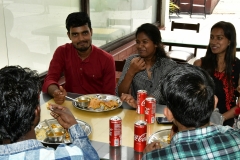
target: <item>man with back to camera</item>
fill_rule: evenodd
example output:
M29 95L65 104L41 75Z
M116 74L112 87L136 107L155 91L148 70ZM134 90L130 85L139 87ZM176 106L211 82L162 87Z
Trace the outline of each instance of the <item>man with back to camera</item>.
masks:
M143 160L148 159L191 159L240 159L240 130L235 130L228 126L214 125L210 125L210 117L216 105L218 100L214 93L215 86L213 81L207 72L198 67L190 65L180 65L171 71L163 80L161 87L161 92L167 103L167 108L164 109L164 114L168 120L173 122L178 129L178 131L172 138L169 146L165 148L160 148L159 142L153 142L146 147L144 153Z
M42 160L51 159L81 159L98 160L99 158L96 150L92 147L86 134L76 120L68 108L56 105L50 105L51 114L59 123L63 128L68 129L73 143L69 145L61 144L55 150L49 147L45 148L41 142L36 139L35 131L34 129L38 124L40 120L40 115L39 96L41 89L41 84L40 79L37 73L27 68L22 68L18 66L11 66L0 69L0 142L3 142L0 146L0 158L5 160L26 159Z
M75 93L84 94L93 94L95 93L110 94L114 95L116 82L115 81L115 64L112 55L91 44L92 43L92 33L91 22L89 16L84 12L75 12L68 15L66 22L67 34L72 43L68 43L57 48L50 63L49 69L43 85L42 91L52 96L57 104L62 104L65 99L66 91ZM58 85L58 81L63 73L65 77L65 89Z

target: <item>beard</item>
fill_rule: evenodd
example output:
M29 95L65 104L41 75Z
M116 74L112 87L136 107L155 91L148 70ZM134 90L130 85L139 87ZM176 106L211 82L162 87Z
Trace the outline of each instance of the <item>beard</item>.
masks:
M74 48L80 52L85 52L86 51L91 47L91 43L90 42L89 46L84 46L78 47L77 48L78 44L75 46L74 44ZM85 43L88 44L88 42Z

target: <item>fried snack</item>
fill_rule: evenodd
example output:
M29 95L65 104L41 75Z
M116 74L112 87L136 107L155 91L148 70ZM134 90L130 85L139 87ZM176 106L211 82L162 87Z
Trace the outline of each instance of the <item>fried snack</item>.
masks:
M105 105L109 108L113 108L118 106L118 102L114 100L110 100L110 101L105 102Z
M50 104L48 103L47 102L46 107L49 111L50 109Z
M55 124L51 124L51 127L54 128L58 128L58 125Z
M103 102L97 98L91 98L90 102L89 107L90 108L96 109L101 107L100 103Z
M70 139L70 135L67 129L66 132L65 139Z

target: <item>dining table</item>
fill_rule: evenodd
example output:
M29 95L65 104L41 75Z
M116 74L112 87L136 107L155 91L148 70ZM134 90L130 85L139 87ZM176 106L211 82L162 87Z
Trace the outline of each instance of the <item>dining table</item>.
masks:
M196 33L195 31L183 30L176 30L172 31L166 30L160 30L161 35L163 44L169 46L169 45L181 47L196 48L203 49L207 49L209 43L209 39L210 37L209 33L203 32ZM236 51L240 51L240 43L237 43L236 50ZM240 36L237 37L237 42L239 42L240 42Z
M100 112L92 112L83 110L78 108L74 106L71 100L66 99L62 106L68 107L75 117L75 118L85 122L90 125L92 130L89 136L88 136L91 143L97 152L100 158L106 160L106 159L121 160L138 160L142 158L143 154L142 152L138 152L134 151L134 123L139 120L144 120L144 115L137 113L135 108L133 108L126 103L124 101L121 106L113 110L106 111ZM117 147L111 147L109 144L109 119L114 116L119 116L122 120L122 142L121 146ZM55 104L54 100L49 95L45 93L41 93L40 97L41 113L41 117L40 122L46 119L50 119L54 118L50 115L50 111L47 108L48 103L52 103ZM147 124L147 139L154 133L160 130L171 129L172 125L170 124L159 124L155 122L151 124ZM155 117L164 117L163 112L165 105L157 104ZM82 95L80 94L67 92L67 97L76 98Z

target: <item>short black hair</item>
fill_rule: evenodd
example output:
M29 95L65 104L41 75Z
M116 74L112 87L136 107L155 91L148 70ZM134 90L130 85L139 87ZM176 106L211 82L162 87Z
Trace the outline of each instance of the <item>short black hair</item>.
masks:
M66 28L69 33L71 27L77 27L82 26L87 24L91 31L92 27L91 29L91 21L87 13L83 12L74 12L70 14L69 14L66 19Z
M15 142L21 137L31 130L32 125L33 127L33 122L35 118L35 112L34 112L36 108L39 104L39 96L41 89L41 84L40 79L36 71L33 71L28 68L23 68L19 66L8 66L0 69L0 125L0 134L3 139L10 139L11 143Z
M176 67L170 71L168 75L164 78L161 84L161 92L166 102L167 107L170 109L175 119L179 122L186 127L193 127L197 128L202 126L206 124L210 121L210 117L214 109L214 91L215 89L214 82L208 73L199 67L186 64L181 64Z

